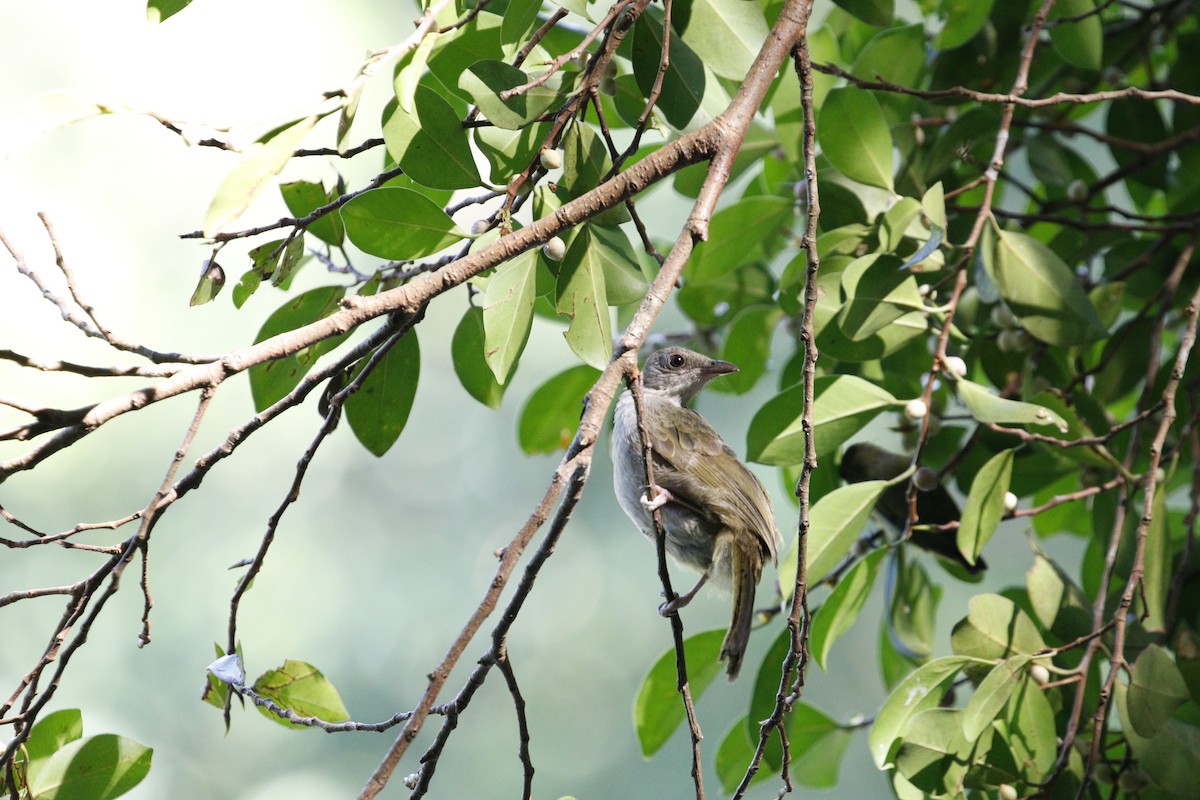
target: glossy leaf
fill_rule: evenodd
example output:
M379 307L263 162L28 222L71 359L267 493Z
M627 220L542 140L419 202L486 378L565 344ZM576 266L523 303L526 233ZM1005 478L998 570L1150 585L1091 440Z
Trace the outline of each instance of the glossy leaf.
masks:
M820 111L817 127L818 139L824 154L841 173L852 180L893 192L893 164L892 139L887 122L873 93L853 87L830 90Z
M1044 649L1045 643L1030 618L1008 598L993 594L981 594L970 598L968 616L958 623L952 632L951 643L955 652L962 655L991 660L1006 658L1015 654L1032 654Z
M838 318L839 328L853 341L861 341L875 334L899 318L914 311L924 311L924 306L914 275L902 269L903 263L897 256L873 254L855 260L842 271L841 287L846 299Z
M376 456L383 456L396 441L405 427L415 397L420 371L420 351L415 328L402 336L381 359L367 377L360 389L348 398L345 404L345 413L351 429L362 444Z
M1067 431L1069 426L1063 417L1051 409L1036 404L1010 400L994 395L983 387L963 378L955 381L954 385L959 398L976 420L983 423L1034 425L1042 426L1053 425L1063 432Z
M557 313L571 316L570 325L564 335L572 351L585 363L597 369L604 369L612 358L612 343L611 320L606 291L604 265L590 246L590 237L579 236L572 242L561 263L555 292Z
M834 643L853 626L873 587L887 550L878 549L869 554L849 571L836 585L824 603L814 615L810 641L810 649L816 662L826 670L828 655Z
M813 419L815 446L818 457L830 453L884 409L897 403L896 399L887 391L855 376L849 375L817 376L814 385ZM804 443L802 426L803 390L802 385L795 385L767 402L755 415L750 424L747 439L748 458L756 462L782 466L799 463L804 459Z
M994 533L1005 512L1005 496L1009 489L1012 472L1014 450L1007 449L994 456L979 469L972 482L970 491L957 532L958 547L970 564L975 564L986 543Z
M783 234L794 216L794 205L790 199L776 196L758 196L747 198L716 213L710 222L708 241L698 244L693 252L685 274L695 283L708 283L718 280L730 271L760 256L765 242Z
M1152 738L1161 732L1177 708L1189 699L1189 693L1181 673L1169 653L1158 644L1150 644L1138 657L1134 663L1129 685L1129 722L1140 737Z
M518 440L521 448L526 454L549 453L564 449L570 444L576 432L583 409L582 403L585 396L592 388L600 374L599 370L586 365L579 365L557 374L539 386L528 399L522 409L518 426Z
M172 16L180 12L190 4L193 0L148 0L147 5L147 20L152 24L162 23Z
M978 685L973 694L962 719L962 732L968 740L976 740L1001 712L1016 689L1025 676L1025 669L1031 659L1029 655L1022 654L999 662Z
M485 295L482 316L484 332L484 357L496 380L503 385L510 377L529 337L535 300L537 257L536 252L528 251L501 265L489 281Z
M342 340L340 336L324 340L283 358L252 366L249 370L249 381L256 411L261 411L284 397L293 389L321 355L335 347ZM343 287L325 287L308 291L289 300L272 314L264 323L255 339L256 343L316 321L336 311L344 293Z
M987 22L995 0L941 0L939 7L939 16L945 19L943 26L933 41L934 48L941 50L953 50L971 41Z
M109 800L123 795L138 785L150 771L153 749L131 739L113 734L102 734L69 742L49 756L30 777L30 795L41 800Z
M877 26L885 26L891 24L894 14L894 0L835 0L836 5L866 23Z
M878 498L887 486L885 481L863 481L838 488L821 498L811 509L807 545L807 572L810 584L820 580L850 552L854 542L862 532ZM794 540L793 545L780 563L779 572L780 585L787 587L795 583L797 546Z
M304 181L296 181L280 185L281 194L290 213L297 218L305 217L317 209L330 203L335 198L319 183ZM345 239L344 228L339 211L333 211L320 217L309 224L306 230L324 242L339 247Z
M205 237L211 237L240 216L269 185L287 163L317 122L317 117L307 117L284 129L264 143L256 143L246 150L239 165L225 178L206 212L203 229Z
M921 24L887 28L875 34L858 53L849 71L855 75L870 82L882 79L907 86L919 85L926 61L924 28Z
M686 26L682 28L682 38L695 52L704 54L704 62L717 76L737 81L744 79L768 34L768 28L760 5L739 0L691 0L687 5ZM680 9L675 9L673 23L681 16ZM676 58L675 45L672 41L671 60Z
M994 269L997 286L1006 303L1031 335L1050 345L1069 345L1086 343L1105 335L1105 329L1087 295L1072 271L1055 252L1031 236L1022 233L1000 230L996 239Z
M469 94L484 116L497 127L515 130L541 117L562 102L565 96L562 90L562 73L557 73L542 84L505 99L501 97L502 93L527 84L534 77L502 61L485 60L474 63L458 78L458 86Z
M496 409L500 408L505 386L498 381L484 355L484 309L472 305L465 313L455 330L451 343L451 352L455 372L461 384L472 397L490 408Z
M920 712L937 706L953 680L962 668L973 663L973 659L960 656L937 658L920 667L900 682L885 701L876 717L869 734L868 741L871 754L878 768L883 769L894 764L891 757L894 743L904 736L910 720Z
M657 752L669 739L685 718L683 703L677 688L676 654L673 648L666 651L655 663L641 683L634 706L634 723L643 756L648 757ZM700 696L720 671L718 655L726 631L718 629L695 634L684 640L684 651L688 667L688 678L693 700Z
M655 105L670 125L677 129L685 128L699 109L706 90L706 77L703 63L687 43L672 36L667 70L663 75L661 90ZM632 63L637 85L643 97L650 97L659 71L663 48L662 15L655 10L648 10L637 19L632 36Z
M409 260L431 255L462 239L466 235L442 209L423 195L410 189L385 187L364 192L351 200L341 209L348 239L365 252L388 260Z
M278 668L262 674L255 682L253 688L258 694L271 700L281 707L305 717L315 717L328 722L339 722L349 719L349 715L335 687L317 668L305 662L288 659ZM265 716L287 727L307 727L296 725L264 709L260 709Z
M47 758L70 742L80 739L83 734L82 712L78 709L62 709L45 715L38 720L25 744L25 749L31 771L35 770L39 762Z
M1050 20L1057 23L1049 27L1050 38L1055 48L1066 62L1086 70L1099 71L1103 64L1103 45L1104 37L1100 15L1096 14L1096 0L1058 0L1052 9Z
M736 394L743 394L751 390L766 371L772 336L776 327L783 315L779 307L772 305L762 305L745 308L733 318L721 350L721 359L735 363L740 370L710 385L714 391Z
M412 111L407 111L398 103L388 103L383 112L382 132L389 154L403 168L406 175L418 184L441 189L464 189L480 186L481 180L470 146L467 133L453 107L434 90L420 83L415 89Z

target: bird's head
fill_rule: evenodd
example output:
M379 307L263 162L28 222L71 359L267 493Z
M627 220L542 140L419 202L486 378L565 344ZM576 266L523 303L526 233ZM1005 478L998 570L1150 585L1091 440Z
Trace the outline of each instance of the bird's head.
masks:
M669 347L657 351L650 356L644 367L644 385L646 389L659 391L675 398L682 404L688 403L703 387L710 380L721 375L737 372L738 368L730 362L713 359L682 347Z

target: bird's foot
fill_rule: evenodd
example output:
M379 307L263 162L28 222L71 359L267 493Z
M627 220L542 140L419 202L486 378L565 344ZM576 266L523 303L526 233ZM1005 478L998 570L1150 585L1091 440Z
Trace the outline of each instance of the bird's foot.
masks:
M649 513L658 509L675 498L667 489L657 486L650 486L647 491L640 499L642 505Z
M707 575L702 575L694 587L686 593L678 596L661 604L658 610L661 616L668 617L674 614L680 609L688 605L696 595L700 589L707 581Z

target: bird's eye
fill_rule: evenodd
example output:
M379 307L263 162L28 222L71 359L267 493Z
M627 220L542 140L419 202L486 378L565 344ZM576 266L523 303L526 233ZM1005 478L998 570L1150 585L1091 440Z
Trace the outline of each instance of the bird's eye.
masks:
M669 365L673 368L680 368L684 366L685 358L680 354L677 353L670 356L669 361Z

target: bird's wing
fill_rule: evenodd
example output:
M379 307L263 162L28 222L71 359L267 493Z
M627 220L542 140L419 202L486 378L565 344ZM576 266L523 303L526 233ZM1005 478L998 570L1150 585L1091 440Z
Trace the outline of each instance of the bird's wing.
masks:
M649 416L647 427L654 455L655 481L687 505L716 515L727 527L751 530L757 535L764 552L777 560L779 538L775 525L769 497L761 484L711 426L697 412L672 404L665 404Z

